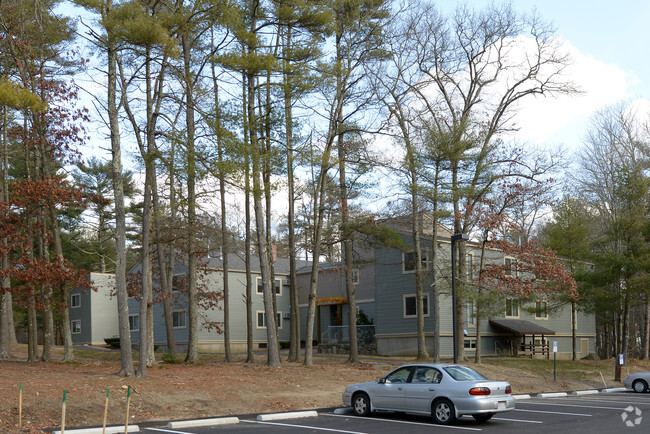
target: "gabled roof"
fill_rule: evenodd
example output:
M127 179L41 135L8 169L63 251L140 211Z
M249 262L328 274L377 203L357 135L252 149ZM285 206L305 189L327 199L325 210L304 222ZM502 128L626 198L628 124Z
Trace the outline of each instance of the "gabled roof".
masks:
M528 321L516 319L490 319L489 323L493 326L507 331L513 333L518 336L529 335L554 335L557 333L550 329L541 326L535 323Z
M246 269L245 259L242 255L234 253L228 253L228 266L230 271L245 271ZM278 258L274 263L274 272L277 274L288 274L290 270L290 262L288 258ZM210 257L207 262L206 267L212 269L220 270L223 269L223 259L220 257ZM260 267L259 256L256 254L250 254L250 268L252 272L260 272L261 268ZM299 269L309 263L308 261L296 260L296 268Z

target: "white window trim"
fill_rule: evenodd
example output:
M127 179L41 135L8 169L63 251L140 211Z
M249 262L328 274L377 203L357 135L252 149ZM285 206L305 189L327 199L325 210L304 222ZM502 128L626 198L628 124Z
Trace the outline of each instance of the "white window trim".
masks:
M258 290L261 288L261 280L262 280L261 276L257 276L259 277L256 277L255 286L255 290L258 295L263 296L263 289L262 291ZM278 296L282 296L283 290L283 286L282 279L280 278L275 278L275 282L279 284L278 286L279 290L280 291L276 291L276 297ZM272 288L273 291L276 288Z
M477 339L475 338L465 338L464 341L464 348L468 350L476 350L476 345ZM465 346L466 341L467 342L469 342L469 346ZM472 348L472 342L474 346Z
M264 310L259 310L255 312L255 324L257 329L266 329L266 322L265 317L266 315ZM283 312L279 311L277 311L277 317L276 321L278 329L282 329L283 321ZM258 318L260 313L261 313L263 317L263 321L264 325L262 326L259 325Z
M183 329L187 328L187 312L184 310L174 310L172 313L172 323L173 321L173 314L177 314L182 313L184 317L184 325L178 326L173 326L174 329Z
M360 273L359 268L353 268L352 271L352 284L354 285L358 285L360 280Z
M411 297L416 298L416 304L417 302L416 294L403 294L403 318L417 318L417 313L413 315L406 315L406 299ZM426 314L424 314L424 317L430 317L431 310L430 309L430 297L428 292L423 292L423 303L426 307ZM416 309L417 311L417 306Z
M139 314L130 314L129 317L137 317L138 319L138 327L133 329L129 328L130 332L136 332L140 330L139 327ZM130 320L129 322L129 326L130 326L131 322Z
M72 320L71 323L71 334L81 334L81 320ZM78 331L75 331L75 323L78 323Z
M511 298L506 300L506 306L504 316L506 318L520 318L520 316L521 304L519 299L518 299ZM507 301L509 300L512 302L516 302L517 304L517 315L508 315Z
M475 317L476 307L474 301L471 301L467 302L467 300L465 304L466 308L466 323L468 327L477 325L476 324L476 322L477 318ZM471 313L469 308L471 305Z
M423 266L422 269L424 271L428 271L430 268L429 253L428 249L421 249L421 261ZM416 269L410 270L406 270L406 255L410 253L414 253L416 250L411 250L406 252L402 252L402 274L412 274L416 272Z
M505 256L503 261L504 267L504 275L505 273L505 268L506 260L510 260L511 265L510 274L506 274L506 276L517 277L518 273L517 266L517 261L514 257L506 256Z
M77 293L78 294L71 294L70 303L70 308L80 308L81 306L81 294ZM75 298L78 299L78 304L76 305L74 305L73 301Z
M535 319L544 321L549 319L548 308L548 301L546 300L540 300L536 302L536 304ZM545 308L543 314L545 316L538 316L540 312L537 312L537 303L545 303Z
M466 274L466 278L468 282L473 282L474 280L474 271L473 267L474 263L474 252L470 252L466 254L468 258L471 257L471 264L467 263Z

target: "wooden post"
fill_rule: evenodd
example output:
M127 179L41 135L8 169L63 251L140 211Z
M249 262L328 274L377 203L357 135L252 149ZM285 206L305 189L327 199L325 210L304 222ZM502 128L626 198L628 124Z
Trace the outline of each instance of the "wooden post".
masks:
M22 382L20 382L19 385L19 429L22 429Z
M126 434L128 433L129 413L130 400L131 392L131 388L132 387L128 386L127 395L127 405L126 414L125 429L124 433Z
M62 410L61 423L61 434L65 434L65 425L66 405L66 390L63 390Z
M105 430L107 418L108 405L109 401L109 388L107 388L105 404L104 416L103 421L102 434L105 434Z

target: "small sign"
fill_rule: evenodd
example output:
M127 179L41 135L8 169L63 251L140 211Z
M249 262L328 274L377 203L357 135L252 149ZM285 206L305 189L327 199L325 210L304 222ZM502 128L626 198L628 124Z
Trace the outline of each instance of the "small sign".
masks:
M623 366L625 365L624 360L624 354L619 354L619 365Z
M556 353L557 353L558 349L557 341L553 341L553 352Z

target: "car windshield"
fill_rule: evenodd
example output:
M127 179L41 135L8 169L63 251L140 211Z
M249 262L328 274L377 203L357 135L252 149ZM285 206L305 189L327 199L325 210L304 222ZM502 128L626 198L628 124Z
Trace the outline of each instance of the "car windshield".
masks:
M470 368L463 366L450 366L443 369L454 379L458 381L483 380L487 380L487 378Z

